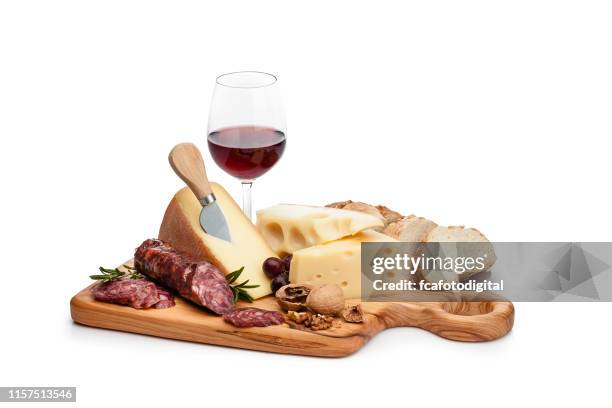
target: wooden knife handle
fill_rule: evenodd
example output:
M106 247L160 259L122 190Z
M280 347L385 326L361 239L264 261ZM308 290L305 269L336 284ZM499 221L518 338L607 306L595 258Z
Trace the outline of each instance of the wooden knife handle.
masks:
M169 155L169 163L176 174L183 180L196 196L200 200L212 193L207 176L202 156L198 148L193 143L182 143L175 146L171 151Z

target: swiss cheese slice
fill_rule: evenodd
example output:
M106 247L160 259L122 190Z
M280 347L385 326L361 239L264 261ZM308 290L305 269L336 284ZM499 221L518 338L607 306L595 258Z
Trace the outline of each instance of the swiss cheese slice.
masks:
M257 227L273 250L281 255L290 254L307 247L337 240L341 238L354 235L365 229L384 226L382 220L372 215L354 211L323 207L285 204L281 204L257 211Z
M217 266L225 275L244 266L238 282L249 279L249 285L260 285L256 288L248 289L248 293L254 298L259 298L271 293L270 282L262 270L262 266L265 259L276 256L252 223L246 217L242 211L228 193L219 185L215 183L210 183L217 200L227 220L231 237L231 243L207 234L202 229L199 222L199 217L201 205L193 193L187 187L181 190L174 196L167 209L159 233L159 238L181 251L188 253L196 260L206 260Z
M354 236L348 237L335 241L302 249L293 253L290 269L289 280L293 283L308 283L312 284L333 283L338 284L343 290L346 298L361 298L361 242L399 242L383 234L372 230L365 230Z

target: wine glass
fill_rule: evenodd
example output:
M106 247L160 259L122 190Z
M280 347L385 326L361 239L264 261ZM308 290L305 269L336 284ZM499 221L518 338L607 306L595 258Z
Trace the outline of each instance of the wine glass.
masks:
M243 201L242 208L247 217L252 220L251 195L251 187L255 179L264 174L273 167L283 154L286 143L286 124L276 76L268 73L252 71L242 71L223 74L216 78L216 83L210 109L208 125L208 146L212 157L218 166L241 181L243 188Z

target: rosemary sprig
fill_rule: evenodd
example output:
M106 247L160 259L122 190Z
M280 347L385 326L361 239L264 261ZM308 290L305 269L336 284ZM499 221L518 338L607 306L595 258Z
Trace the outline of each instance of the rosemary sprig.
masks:
M245 290L259 287L261 285L247 285L249 281L248 279L241 283L234 284L237 280L244 269L244 266L239 269L232 272L226 275L226 278L231 289L233 293L235 304L238 300L242 300L251 303L253 302L253 297Z
M122 271L117 268L111 269L100 266L99 270L101 274L94 275L90 275L90 279L97 280L103 282L109 282L120 279L124 278L133 279L141 279L145 277L138 272L137 272L135 268L129 265L122 265L128 271Z

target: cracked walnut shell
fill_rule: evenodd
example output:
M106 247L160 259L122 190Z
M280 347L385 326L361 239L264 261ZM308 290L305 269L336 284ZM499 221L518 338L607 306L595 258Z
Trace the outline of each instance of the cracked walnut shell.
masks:
M307 297L313 288L313 286L308 284L290 284L283 286L276 291L275 296L280 307L286 311L297 311L305 307Z

